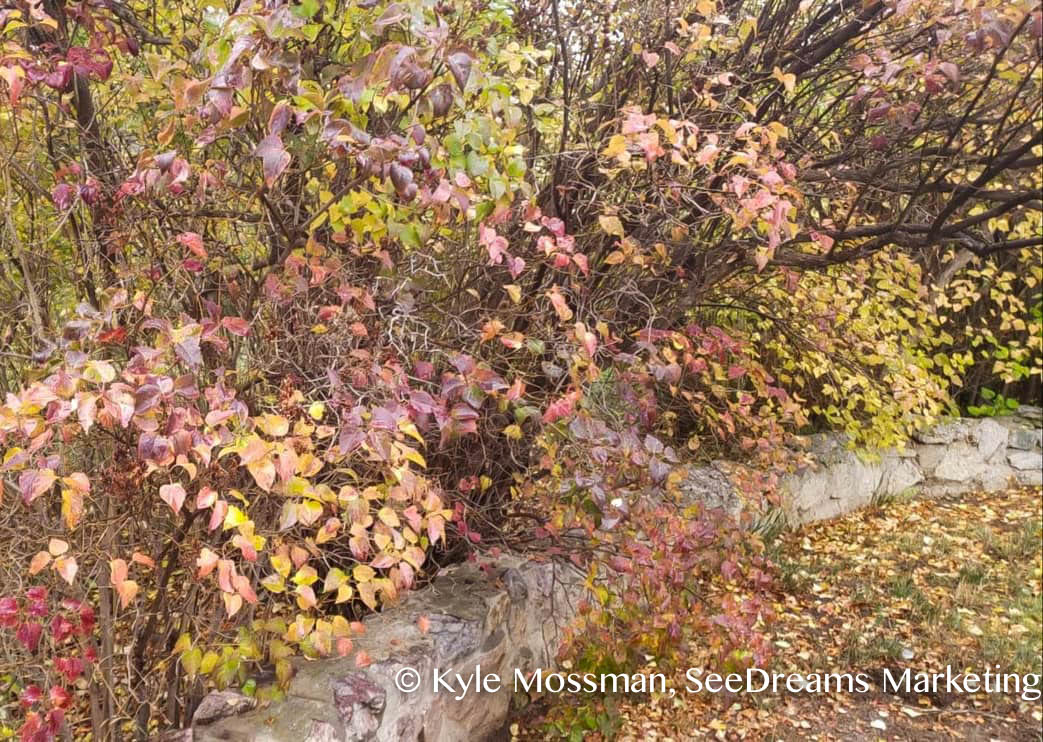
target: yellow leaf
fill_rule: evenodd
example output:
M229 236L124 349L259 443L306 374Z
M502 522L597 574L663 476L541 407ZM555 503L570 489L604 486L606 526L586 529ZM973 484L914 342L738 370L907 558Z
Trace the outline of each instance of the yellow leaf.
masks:
M308 413L310 417L317 421L321 420L325 413L325 403L316 401L311 404L308 409Z
M780 68L776 67L773 70L773 77L777 80L782 83L787 92L791 92L794 90L796 78L795 74L791 73L784 73Z
M515 284L504 285L504 288L507 292L511 300L515 305L521 302L521 287Z
M696 4L696 11L705 18L712 18L717 13L717 5L715 0L699 0Z
M289 423L287 419L280 415L266 414L253 419L260 429L267 434L273 437L280 437L285 436L289 429Z
M424 440L415 425L415 424L407 420L400 420L398 424L398 429L403 433L412 437L423 444Z
M626 153L626 141L624 136L618 134L611 137L608 144L605 149L601 152L602 156L609 158L617 158Z
M199 666L199 670L202 674L207 675L211 673L220 661L220 656L214 651L210 650L203 656Z
M360 564L353 567L353 577L355 581L361 585L374 579L377 573L370 566Z
M270 563L277 573L283 577L288 577L291 568L291 564L288 557L280 555L274 555L270 557Z
M190 634L186 633L182 633L179 637L173 649L173 654L182 654L191 648L192 642Z
M422 468L426 468L427 464L425 459L419 452L412 448L407 446L402 446L402 453L404 458L416 464Z
M613 215L601 215L599 218L599 223L602 229L607 233L621 238L625 236L622 224L618 217Z
M389 507L385 506L378 511L378 518L387 525L393 528L396 528L400 526L400 522L396 513Z
M511 424L503 429L503 434L511 440L519 440L522 436L522 429L516 424Z

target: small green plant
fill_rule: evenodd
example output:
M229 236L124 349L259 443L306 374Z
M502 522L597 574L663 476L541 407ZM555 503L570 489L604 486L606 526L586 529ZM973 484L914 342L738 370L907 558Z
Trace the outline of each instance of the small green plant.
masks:
M543 730L547 738L567 740L571 742L581 742L593 733L600 734L603 739L610 740L615 738L621 728L621 720L614 700L611 696L596 701L574 704L562 704L557 718L546 723Z
M980 397L985 401L980 405L969 405L966 412L973 417L990 417L1011 414L1019 407L1019 400L1007 397L988 388L982 388L979 392Z

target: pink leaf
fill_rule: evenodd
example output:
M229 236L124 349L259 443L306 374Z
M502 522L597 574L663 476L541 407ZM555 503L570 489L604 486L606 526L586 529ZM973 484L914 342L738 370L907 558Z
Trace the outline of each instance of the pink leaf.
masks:
M247 336L250 332L250 326L247 321L239 317L224 317L221 321L222 326L230 332L239 336Z
M53 567L66 582L71 585L73 584L78 570L78 566L75 558L62 556L55 560Z
M179 484L175 483L161 486L159 492L160 497L172 510L176 514L180 512L184 503L186 497L186 493L183 487Z
M187 232L178 234L177 241L198 257L205 259L207 256L207 252L204 246L202 238L198 233L192 232Z
M524 270L526 263L521 257L509 256L507 262L508 268L511 274L512 278L517 278Z
M817 242L823 246L827 251L831 249L834 243L834 239L828 235L817 231L812 230L809 235Z
M543 423L552 423L560 419L571 415L578 395L575 391L570 393L550 404L542 417Z
M196 564L198 568L196 578L201 579L207 577L217 566L219 559L218 554L204 546L196 560Z
M53 470L46 468L36 470L26 470L19 477L19 486L25 505L29 504L48 491L56 480L56 476Z

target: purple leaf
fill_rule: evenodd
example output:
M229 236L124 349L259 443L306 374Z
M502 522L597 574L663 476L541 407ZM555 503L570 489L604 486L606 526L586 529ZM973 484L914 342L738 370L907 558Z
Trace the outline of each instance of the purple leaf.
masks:
M285 150L281 138L278 134L271 134L259 142L253 154L262 158L265 182L270 187L274 182L287 168L291 160L290 154Z
M78 188L66 183L60 183L53 188L51 195L56 207L61 211L66 211L72 206L78 192Z
M447 53L446 62L448 67L461 91L464 90L468 81L474 59L473 53L465 47L455 47Z

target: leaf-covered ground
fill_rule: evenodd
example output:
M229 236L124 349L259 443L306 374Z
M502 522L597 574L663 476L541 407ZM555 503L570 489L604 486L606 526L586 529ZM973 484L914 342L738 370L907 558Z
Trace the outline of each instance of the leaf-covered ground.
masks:
M593 721L622 740L753 739L859 740L864 739L1040 739L1043 704L1007 695L908 694L905 698L880 692L883 669L937 672L949 665L976 671L999 667L1003 672L1040 673L1043 656L1041 580L1043 573L1043 526L1040 489L1016 489L1000 494L970 494L951 499L896 501L782 535L772 546L781 574L773 633L776 651L774 672L867 672L875 678L865 694L793 695L677 695L623 700L610 712L575 712L591 699L544 699L511 729L517 739L553 737L554 720L574 733ZM601 732L582 732L573 738L600 739Z

